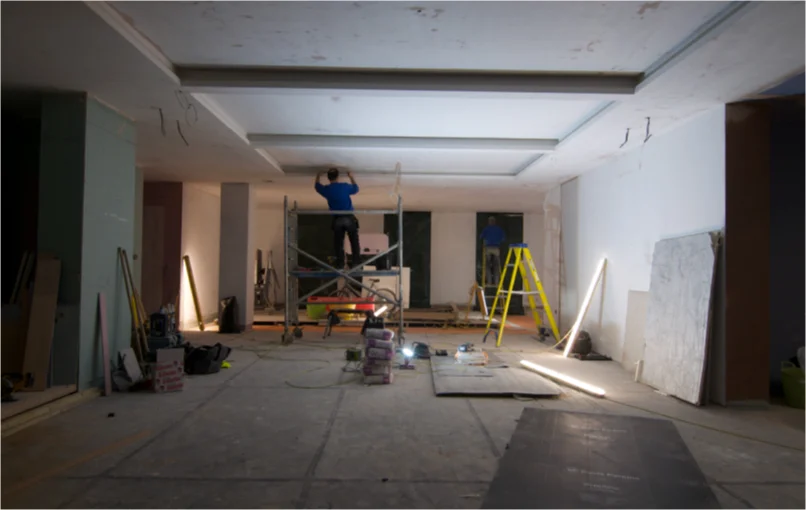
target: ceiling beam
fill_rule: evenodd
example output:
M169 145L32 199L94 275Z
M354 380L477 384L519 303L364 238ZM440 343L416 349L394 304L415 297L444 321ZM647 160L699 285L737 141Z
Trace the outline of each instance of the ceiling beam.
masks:
M638 73L570 73L502 72L381 69L341 69L310 67L240 67L218 66L176 66L175 70L182 86L193 90L223 93L230 89L316 89L339 90L370 90L436 92L534 93L555 94L587 94L627 96L634 94L642 75Z
M516 176L511 173L465 173L454 171L404 171L400 173L402 179L416 178L437 179L457 179L468 180L481 179L514 180ZM341 169L346 167L339 165L332 165L328 166L304 167L285 167L285 176L314 176L334 166ZM383 170L371 169L351 168L352 173L357 177L366 178L394 178L398 175L394 170L382 169Z
M332 148L413 149L462 150L494 151L492 150L511 151L552 152L559 141L553 139L513 139L491 138L442 138L420 137L388 137L354 136L301 135L247 134L247 138L253 147Z

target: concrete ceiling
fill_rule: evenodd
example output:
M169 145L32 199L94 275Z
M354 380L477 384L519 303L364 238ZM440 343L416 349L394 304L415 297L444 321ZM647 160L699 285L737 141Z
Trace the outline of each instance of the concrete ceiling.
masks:
M173 63L181 65L302 66L361 68L442 69L474 69L510 71L623 71L642 72L671 48L726 6L726 2L643 3L615 2L201 2L115 2L115 6L135 28L150 38Z
M321 203L311 192L310 173L330 165L347 167L362 175L361 207L391 204L395 163L401 163L404 204L411 209L461 209L541 210L541 193L560 182L594 168L641 143L648 117L655 135L706 109L753 94L804 70L804 4L800 2L731 3L719 2L174 2L2 3L2 66L4 86L86 90L138 121L138 161L148 178L202 182L243 181L262 183L258 194L265 204L278 204L287 193L306 206ZM634 135L621 149L627 127ZM190 146L178 134L177 121Z

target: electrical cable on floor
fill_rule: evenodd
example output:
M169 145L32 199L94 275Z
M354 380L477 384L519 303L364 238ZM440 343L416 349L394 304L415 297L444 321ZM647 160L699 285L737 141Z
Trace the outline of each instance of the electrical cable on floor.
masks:
M288 386L297 389L325 389L339 386L352 383L359 382L360 376L348 380L336 383L326 385L318 386L308 386L296 385L287 380L283 382Z
M267 359L279 361L300 362L316 362L323 363L326 365L310 369L304 369L294 373L296 374L306 374L321 370L326 368L332 364L332 360L327 360L312 358L291 358L274 356L263 354L265 352L273 352L285 347L279 344L271 344L261 348L256 348L240 347L239 349L244 351L253 352L261 359ZM353 383L359 380L360 376L343 381L319 386L308 386L294 383L287 379L284 380L284 384L295 389L325 389ZM308 345L329 350L343 350L345 347L325 346L313 344L300 344L301 345ZM343 371L346 373L351 371Z

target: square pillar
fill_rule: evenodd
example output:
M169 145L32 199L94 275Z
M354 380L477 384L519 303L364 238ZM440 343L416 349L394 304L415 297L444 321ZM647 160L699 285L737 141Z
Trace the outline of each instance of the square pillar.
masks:
M98 293L105 294L110 355L114 360L119 350L130 346L131 316L117 249L126 248L131 265L135 242L135 212L136 182L134 128L133 122L83 93L49 94L43 98L40 148L39 209L37 241L39 251L52 253L61 260L58 305L52 348L52 385L77 383L80 390L103 384L103 362L99 347L98 312Z
M252 232L255 208L254 191L252 185L244 183L222 183L221 188L220 260L219 273L219 298L236 297L238 311L238 321L242 331L252 330L254 316L255 254L255 244Z

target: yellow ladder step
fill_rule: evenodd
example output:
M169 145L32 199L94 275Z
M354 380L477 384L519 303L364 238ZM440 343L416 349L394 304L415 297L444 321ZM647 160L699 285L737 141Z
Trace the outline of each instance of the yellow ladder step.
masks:
M497 329L497 335L496 346L500 346L502 341L511 299L513 295L527 296L538 333L544 329L534 296L539 296L542 305L541 309L546 313L551 330L556 340L559 341L560 337L557 325L527 244L521 243L510 245L493 302L491 306L484 337L484 343L492 326L499 303L499 297L506 296L503 304L500 325ZM519 273L523 283L523 290L515 290L514 286ZM504 284L507 280L509 276L508 288L504 290ZM531 274L531 281L527 276Z

